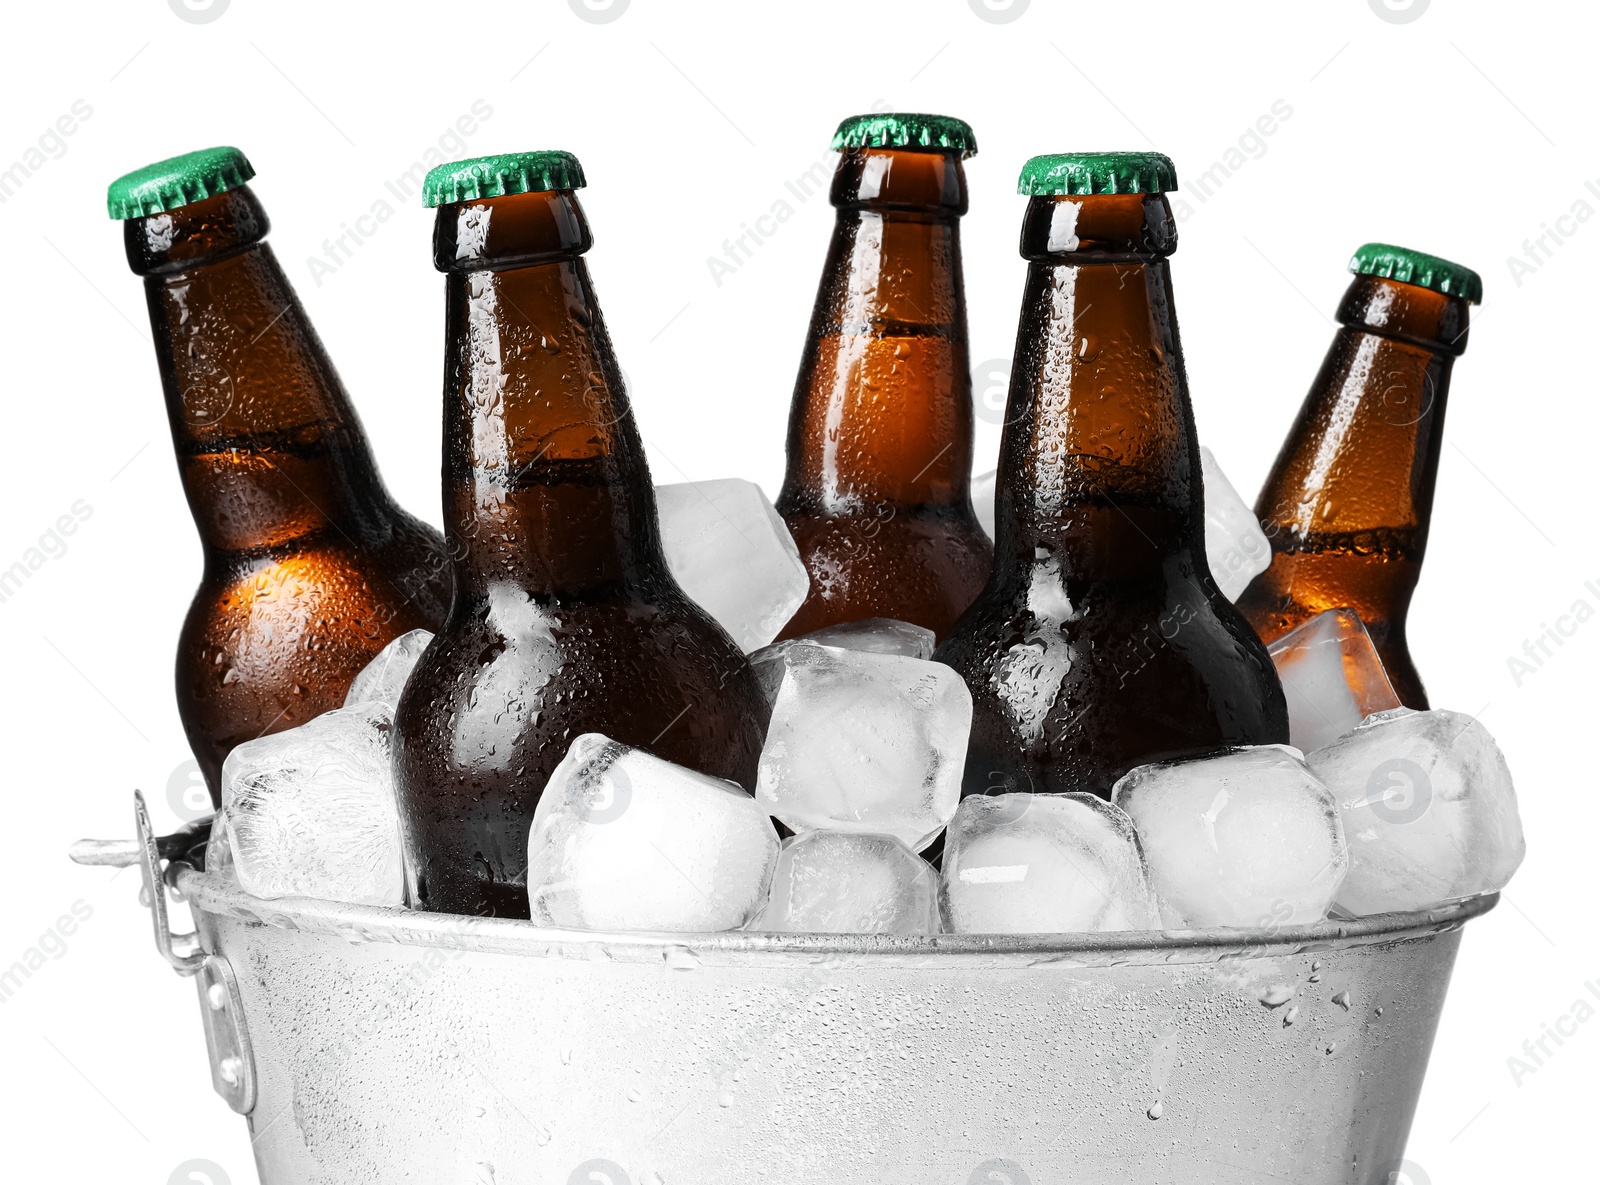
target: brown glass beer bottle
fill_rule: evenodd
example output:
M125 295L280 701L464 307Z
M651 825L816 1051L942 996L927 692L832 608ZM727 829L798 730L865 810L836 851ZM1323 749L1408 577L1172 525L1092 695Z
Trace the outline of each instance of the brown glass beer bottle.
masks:
M838 212L793 397L784 483L776 506L791 530L811 579L809 595L779 637L792 637L841 622L884 616L912 622L944 636L987 578L993 550L973 511L969 494L974 419L958 222L969 206L962 160L977 152L972 129L959 119L921 114L886 114L847 118L835 134L832 146L841 153L829 197Z
M1429 529L1452 364L1468 344L1469 305L1481 301L1481 279L1472 270L1428 254L1371 242L1358 249L1349 266L1356 275L1338 309L1340 327L1257 500L1256 511L1273 549L1272 566L1256 577L1237 603L1263 639L1269 642L1325 609L1354 608L1366 625L1398 697L1407 707L1426 709L1429 702L1406 643L1406 613L1420 573Z
M122 221L131 270L144 277L154 342L180 474L203 547L204 574L179 636L177 663L177 705L187 736L215 803L223 760L236 744L298 725L342 703L352 679L391 639L414 628L438 628L448 605L450 572L439 535L396 505L381 480L355 411L304 310L265 239L270 223L247 182L255 173L238 149L216 148L162 161L122 177L108 188L108 212Z
M592 241L575 189L585 184L578 160L563 151L488 156L438 167L424 181L424 202L437 208L433 262L446 276L446 358L444 388L444 513L457 590L448 621L418 662L397 711L395 773L415 908L526 918L527 849L532 816L548 778L576 736L594 731L703 772L752 786L767 716L763 697L742 653L725 631L683 593L665 564L647 461L583 257Z
M1285 697L1264 646L1214 584L1205 556L1200 462L1166 259L1176 247L1175 222L1165 195L1176 183L1171 161L1155 152L1036 156L1023 169L1018 190L1030 196L1020 240L1028 267L997 477L995 566L984 590L934 655L962 673L973 695L974 711L963 793L1088 791L1107 798L1115 780L1134 766L1234 745L1289 741Z

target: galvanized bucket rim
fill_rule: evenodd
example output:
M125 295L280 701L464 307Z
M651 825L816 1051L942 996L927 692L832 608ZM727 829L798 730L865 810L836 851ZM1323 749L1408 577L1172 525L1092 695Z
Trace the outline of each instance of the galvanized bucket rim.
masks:
M1233 958L1265 958L1424 938L1459 927L1497 905L1498 892L1464 899L1426 910L1281 927L1015 935L947 934L916 936L775 933L754 931L686 932L603 932L545 928L526 921L433 913L295 897L267 900L246 893L230 878L180 865L174 878L176 888L196 911L281 929L336 935L352 942L386 942L409 946L532 957L690 966L702 964L748 966L843 961L853 965L1027 965L1050 963L1073 965L1206 963Z

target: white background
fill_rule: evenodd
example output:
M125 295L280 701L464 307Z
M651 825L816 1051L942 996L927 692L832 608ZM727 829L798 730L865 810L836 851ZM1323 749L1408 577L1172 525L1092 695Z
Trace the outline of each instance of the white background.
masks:
M480 99L494 111L456 155L559 146L582 158L596 243L589 260L659 482L743 474L776 491L789 395L833 212L820 197L797 203L783 185L821 160L840 117L876 107L951 112L978 130L964 245L974 359L1009 356L1020 292L1018 165L1034 152L1157 147L1194 180L1282 99L1293 112L1205 202L1191 194L1173 271L1199 430L1247 498L1254 494L1328 343L1351 249L1370 238L1412 245L1479 268L1488 292L1453 384L1429 559L1412 615L1413 650L1437 704L1480 714L1506 751L1521 792L1529 859L1497 910L1468 929L1409 1149L1417 1184L1589 1178L1600 1023L1572 1011L1600 976L1591 894L1597 810L1591 748L1600 624L1581 623L1519 686L1507 660L1581 600L1600 610L1593 487L1596 430L1593 297L1600 260L1600 220L1556 222L1581 202L1600 212L1592 72L1595 21L1588 6L1437 1L1415 21L1383 20L1365 0L1311 4L1061 3L1039 0L1011 24L981 20L965 0L758 5L637 0L612 24L583 21L564 0L415 5L234 1L214 22L185 22L162 0L11 6L0 105L0 170L24 155L78 99L93 111L0 206L6 265L0 293L6 384L0 568L9 566L79 499L93 514L1 609L10 905L0 912L0 969L25 956L74 904L90 914L0 1008L0 1178L167 1183L181 1163L203 1158L234 1183L255 1181L245 1126L210 1090L193 989L158 962L132 873L73 867L64 854L75 837L129 835L131 790L145 789L162 830L178 822L167 787L187 756L172 698L172 645L201 563L174 467L141 292L103 205L106 182L130 168L195 147L236 143L253 159L277 250L350 388L391 487L407 507L437 522L442 281L428 263L432 215L384 189ZM706 260L783 197L796 213L720 286ZM395 210L334 273L314 280L307 258L386 197ZM1520 275L1507 263L1549 225L1565 238ZM1528 1074L1507 1065L1549 1027L1568 1031ZM999 429L980 422L979 468L991 468Z

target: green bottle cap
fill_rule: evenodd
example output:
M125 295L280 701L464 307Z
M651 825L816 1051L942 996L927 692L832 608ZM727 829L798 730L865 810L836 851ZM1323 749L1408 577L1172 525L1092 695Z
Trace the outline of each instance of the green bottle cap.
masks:
M1030 196L1157 193L1174 191L1177 187L1175 166L1168 156L1154 152L1100 152L1051 154L1033 157L1025 163L1018 180L1018 192Z
M1461 299L1473 304L1482 303L1482 282L1480 276L1473 270L1433 255L1384 243L1367 243L1358 248L1349 263L1349 272L1360 275L1372 275L1418 286Z
M444 164L429 171L424 180L421 199L426 207L519 194L582 188L586 183L581 165L574 155L564 151L549 150L488 155Z
M957 118L933 114L896 112L852 116L841 122L832 139L831 148L836 151L860 148L889 148L916 151L957 151L963 160L977 154L978 148L974 132L966 122Z
M180 207L244 185L256 174L241 150L223 146L193 152L154 163L120 177L107 188L108 215L115 220L133 219Z

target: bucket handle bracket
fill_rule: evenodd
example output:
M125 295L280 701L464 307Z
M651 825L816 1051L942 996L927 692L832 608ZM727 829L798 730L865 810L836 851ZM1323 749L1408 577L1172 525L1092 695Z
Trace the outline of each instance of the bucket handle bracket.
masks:
M256 1100L256 1078L252 1052L236 977L226 959L218 955L205 955L196 977L214 1089L236 1113L247 1114L254 1108Z
M156 949L179 975L194 976L207 961L197 933L175 934L171 931L157 839L143 795L135 790L135 819L140 866L145 898L150 906Z

